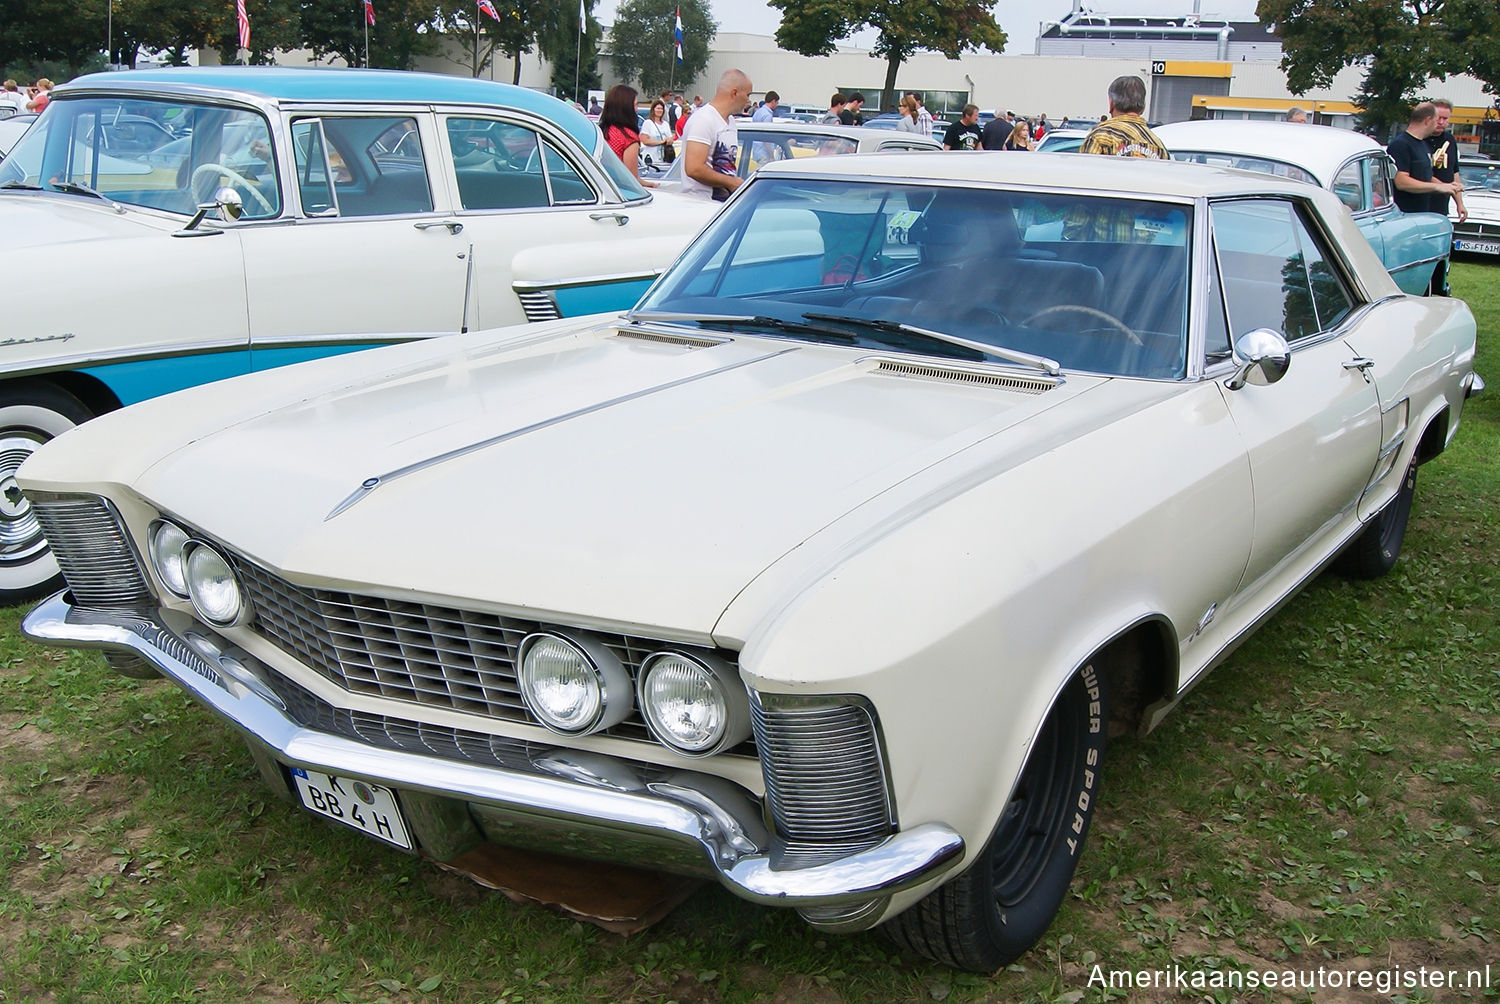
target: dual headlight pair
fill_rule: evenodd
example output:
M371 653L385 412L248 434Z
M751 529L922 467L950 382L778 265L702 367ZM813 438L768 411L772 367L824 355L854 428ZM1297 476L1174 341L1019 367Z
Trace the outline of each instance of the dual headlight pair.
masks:
M217 626L232 626L240 620L243 610L242 590L228 560L212 545L193 537L180 527L166 520L157 520L149 529L149 552L154 571L165 587L177 597L189 600L200 617Z
M592 639L568 637L550 631L528 635L519 647L518 674L521 695L531 713L550 730L567 735L586 735L617 725L629 715L636 701L651 733L666 746L687 756L706 756L737 745L750 735L749 700L735 670L711 655L664 651L650 655L642 664L637 685L633 688L627 671L610 649Z

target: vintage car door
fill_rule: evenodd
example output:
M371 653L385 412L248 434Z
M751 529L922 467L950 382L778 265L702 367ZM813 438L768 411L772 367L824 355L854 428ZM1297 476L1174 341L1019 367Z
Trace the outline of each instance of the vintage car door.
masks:
M1251 463L1255 535L1240 592L1253 591L1257 582L1352 515L1368 481L1379 450L1381 435L1380 410L1375 388L1358 367L1358 354L1345 342L1346 321L1354 311L1355 300L1329 262L1330 254L1302 215L1312 210L1284 197L1221 201L1210 208L1231 339L1263 327L1285 334L1292 347L1291 365L1283 378L1274 384L1223 390L1232 419L1240 431Z
M257 369L278 363L275 350L329 339L371 341L366 335L416 337L457 333L463 328L471 237L444 208L444 189L434 179L430 153L431 115L406 111L379 113L342 112L293 116L289 133L295 178L288 179L288 194L295 191L299 214L242 228L251 331Z

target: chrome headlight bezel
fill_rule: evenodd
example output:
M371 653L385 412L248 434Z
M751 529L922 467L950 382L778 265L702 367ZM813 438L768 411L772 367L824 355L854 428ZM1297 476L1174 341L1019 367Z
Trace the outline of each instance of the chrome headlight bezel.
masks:
M691 653L679 650L665 650L651 654L642 664L637 685L637 702L646 725L658 742L682 756L693 758L709 757L743 743L751 734L751 718L748 694L738 673L726 662L709 654ZM652 685L655 674L669 669L684 670L705 685L718 704L720 721L705 740L695 743L686 742L669 728L659 706L661 695L653 692Z
M246 610L243 588L228 558L217 548L195 537L183 548L184 563L189 595L195 613L205 621L219 627L232 627L244 622ZM215 562L222 567L222 578L231 587L230 601L216 600L203 582L204 578L221 574L212 566Z
M575 737L593 734L617 725L628 717L633 709L634 690L628 672L614 653L601 643L585 636L544 629L526 636L517 648L516 675L521 698L531 716L544 727L557 734ZM533 661L543 643L559 644L576 658L579 678L591 691L589 706L576 722L570 722L554 714L537 696L539 666Z
M168 519L153 520L148 528L147 550L152 572L168 593L177 598L186 600L190 598L186 570L186 548L193 540L192 535L184 528ZM180 536L181 540L162 542L163 535L172 533Z

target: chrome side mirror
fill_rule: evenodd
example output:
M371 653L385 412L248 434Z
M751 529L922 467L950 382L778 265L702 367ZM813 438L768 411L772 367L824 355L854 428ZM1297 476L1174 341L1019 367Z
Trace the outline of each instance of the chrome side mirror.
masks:
M217 230L201 230L197 229L208 213L216 212L221 220L232 221L238 220L243 212L243 199L236 190L228 186L222 186L213 193L212 201L201 203L197 205L195 214L181 230L176 232L173 236L194 236L222 232Z
M1264 386L1276 383L1284 376L1290 365L1290 350L1287 340L1281 333L1269 328L1259 328L1240 335L1234 342L1234 356L1238 363L1235 373L1224 382L1229 390L1238 390L1249 384Z

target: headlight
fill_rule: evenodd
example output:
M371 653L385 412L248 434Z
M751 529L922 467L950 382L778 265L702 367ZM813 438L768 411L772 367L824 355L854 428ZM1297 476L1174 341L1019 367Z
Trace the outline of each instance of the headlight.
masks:
M597 642L571 639L552 633L531 634L521 642L518 680L522 698L530 712L548 729L570 735L586 734L608 728L622 721L632 709L632 692L628 674L613 653Z
M164 521L156 521L149 530L149 553L156 574L169 591L181 598L189 597L184 551L189 538L186 532L174 524Z
M231 625L238 620L242 607L241 590L232 569L225 558L214 548L201 542L193 542L187 550L186 571L188 591L195 611L209 622L220 625Z
M660 742L688 756L706 756L738 744L748 737L750 730L748 699L741 681L727 665L709 656L691 656L676 652L660 652L649 657L641 669L639 703L649 728Z

